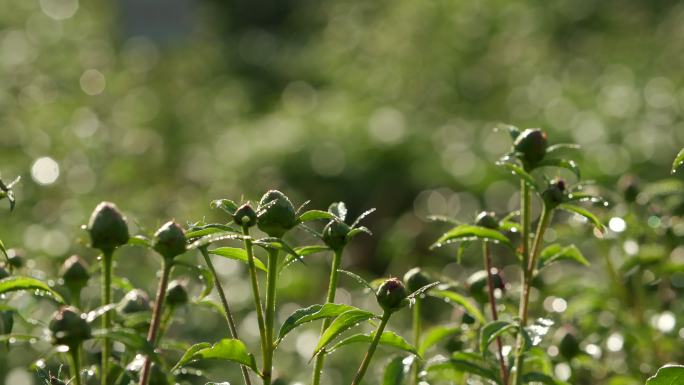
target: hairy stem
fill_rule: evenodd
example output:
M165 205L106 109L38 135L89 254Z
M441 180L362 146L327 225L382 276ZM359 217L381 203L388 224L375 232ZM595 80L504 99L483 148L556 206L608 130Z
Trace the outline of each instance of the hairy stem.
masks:
M361 382L368 368L374 353L381 338L383 332L390 318L392 313L385 311L378 326L373 339L359 368L351 385L359 385Z
M226 320L229 328L230 336L235 339L239 339L238 333L232 313L219 277L212 262L206 246L200 248L201 253L214 279L214 285L218 293ZM247 368L245 366L241 366L241 370L243 375L244 381L247 385L251 385L251 382Z
M421 335L422 331L422 322L421 315L422 303L422 299L419 295L415 298L415 302L412 309L412 316L413 338L414 346L418 347L420 344ZM412 370L412 385L418 385L419 381L420 365L420 361L416 358L413 363Z
M111 303L111 281L113 257L113 249L111 250L103 250L102 259L101 299L101 305L103 306ZM101 385L108 385L108 381L107 379L109 368L109 362L111 346L111 342L109 338L105 337L103 340L101 368ZM104 330L111 328L111 312L107 311L102 316L101 325Z
M494 286L492 270L492 262L488 243L483 241L483 253L485 268L487 272L487 281L489 302L493 321L498 321L498 316L496 300L494 293L495 289ZM496 339L497 345L497 350L500 366L500 373L503 385L508 385L508 373L503 352L503 346L501 337L499 335Z
M267 355L268 343L266 339L265 324L262 304L257 274L257 270L255 264L255 259L253 251L253 246L251 238L249 238L249 227L243 225L243 234L246 236L244 240L244 247L247 254L249 271L254 304L257 315L257 321L259 330L262 355L262 360L265 360Z
M268 254L267 277L267 284L265 322L265 329L267 348L265 351L263 373L263 385L270 385L272 380L273 360L273 355L274 351L273 344L274 326L276 306L276 295L278 268L278 257L279 251L276 249L269 249Z
M326 300L327 303L334 303L336 292L339 273L338 271L340 266L343 249L341 249L334 252L329 281L329 285ZM321 376L325 360L325 353L321 352L316 358L312 379L312 385L320 385ZM332 322L332 319L326 318L323 323L321 330L321 336Z
M82 385L81 375L80 354L80 344L75 345L70 347L69 350L69 355L71 367L72 375L74 378L74 385Z
M164 301L172 264L163 259L162 262L162 272L156 296L150 327L148 332L147 341L154 346L156 341L162 314L163 304ZM149 379L151 364L151 358L146 356L140 378L140 385L146 385Z

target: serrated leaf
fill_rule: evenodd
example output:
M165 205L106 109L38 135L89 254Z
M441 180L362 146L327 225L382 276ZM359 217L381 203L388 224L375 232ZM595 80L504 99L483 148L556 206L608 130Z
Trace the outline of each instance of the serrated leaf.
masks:
M256 361L253 355L247 351L245 344L241 341L236 339L223 339L211 346L207 343L203 343L190 347L187 351L174 367L173 371L194 361L205 360L216 360L231 361L242 365L258 373L256 365Z
M432 248L440 247L445 244L456 242L478 240L492 241L503 244L507 246L512 247L509 239L503 234L496 230L479 226L464 224L455 227L443 234L431 247Z
M338 272L343 274L351 278L371 291L375 290L373 286L367 281L358 275L349 271L338 269Z
M409 343L402 337L391 331L384 331L380 338L379 344L408 352L412 354L418 354L417 350L413 345ZM346 338L336 344L326 351L330 353L343 346L356 343L370 343L375 336L375 332L367 334L356 334Z
M678 154L675 159L673 163L671 172L674 174L678 169L684 165L684 149L682 149Z
M360 323L376 317L373 313L366 311L356 309L354 310L350 310L339 315L325 331L321 336L312 356L315 356L338 336L343 332Z
M438 343L445 338L455 335L460 333L462 327L458 326L436 326L426 331L422 339L422 341L418 349L419 356L424 356L428 349Z
M481 311L471 302L465 297L459 294L452 291L442 290L432 290L429 295L446 301L447 303L460 305L462 307L466 310L466 312L475 318L481 323L485 323L485 318Z
M573 205L567 204L559 204L558 208L581 216L587 219L602 233L605 231L605 226L601 222L594 214L587 210L581 207Z
M538 164L539 167L553 167L564 168L574 173L577 178L580 178L581 174L578 166L575 161L571 160L563 159L545 159Z
M496 320L498 321L493 321L483 326L480 332L479 347L481 354L485 355L484 354L487 350L488 346L498 337L504 333L512 329L516 328L516 325L510 322L501 320Z
M65 303L64 298L57 292L49 287L46 283L34 278L21 276L12 276L0 280L0 294L16 291L37 290L48 293L57 301L61 303Z
M386 364L381 385L402 385L406 372L404 362L403 364L404 358L402 357L394 357L390 362Z
M309 255L331 250L327 246L319 245L311 245L307 246L297 247L294 249L299 257L304 257ZM288 267L298 260L298 258L291 254L287 254L280 265L279 272L280 273Z
M215 248L217 249L208 250L209 254L211 254L242 262L248 265L248 257L247 253L244 249L240 248L228 247ZM265 272L268 270L261 260L255 257L254 257L254 263L256 268Z
M497 166L498 165L510 171L514 175L525 181L526 184L530 186L533 190L538 191L537 187L536 182L532 176L528 173L520 166L510 162L501 161L503 162L497 162Z
M659 369L655 375L647 379L646 385L679 385L684 383L684 366L680 365L665 365Z
M336 317L345 312L351 310L361 310L349 305L331 303L327 303L322 305L320 304L310 306L306 308L299 309L292 313L285 321L281 327L278 335L278 339L277 343L285 337L289 332L302 325L309 322L321 319Z
M548 246L540 253L540 269L559 261L568 260L574 261L586 266L591 265L579 249L575 245L563 246L557 243Z
M302 223L315 220L324 219L336 219L335 215L325 211L319 210L310 210L305 212L298 217L298 222Z

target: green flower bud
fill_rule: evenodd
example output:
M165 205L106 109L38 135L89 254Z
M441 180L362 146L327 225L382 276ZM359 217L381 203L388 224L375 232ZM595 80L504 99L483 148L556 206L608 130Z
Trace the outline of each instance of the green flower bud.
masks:
M143 290L139 289L133 289L127 293L122 300L118 303L117 308L117 312L122 315L125 315L145 311L150 311L151 309L149 296Z
M183 254L186 250L186 239L184 231L178 224L172 221L169 221L157 230L152 241L152 248L166 259L171 260L177 256Z
M549 184L546 190L542 194L542 198L547 208L554 208L560 204L564 202L566 194L565 195L566 185L563 179L553 179Z
M491 229L499 229L499 220L496 216L494 212L481 211L476 218L475 222L477 226L483 227Z
M62 266L61 271L61 275L64 281L65 285L71 289L79 290L86 286L90 275L86 264L78 255L73 255L67 259Z
M390 278L381 284L376 293L376 298L378 303L385 312L394 312L407 305L408 301L407 300L408 293L402 281L397 278Z
M19 249L10 249L7 254L8 258L8 265L13 269L19 269L25 266L25 260L23 250Z
M238 208L235 212L233 216L233 221L238 225L242 227L253 227L257 222L257 215L255 211L249 202L247 202Z
M289 230L296 226L297 222L296 213L291 201L282 192L275 190L270 190L261 198L258 209L259 215L258 214L257 224L260 230L271 236L280 238Z
M63 307L53 315L48 327L51 333L53 344L58 345L65 345L73 347L86 340L91 337L91 330L89 325L79 310L73 307Z
M569 330L562 330L561 333L561 337L558 346L560 354L566 359L570 360L576 356L581 353L580 344L577 338L573 332Z
M423 287L433 282L427 274L419 268L417 267L411 269L405 274L403 279L406 284L406 286L410 292L414 292Z
M344 248L347 242L347 234L352 230L349 226L343 222L338 220L332 220L324 227L322 235L322 239L325 244L333 250L338 251Z
M169 283L167 290L165 300L168 305L173 306L178 306L186 304L188 301L188 294L184 284L178 280L174 280Z
M91 247L101 250L110 252L116 248L127 243L129 239L129 231L125 219L114 203L107 202L102 202L96 207L91 216L87 227L91 240Z
M521 159L527 168L533 168L545 157L547 146L547 137L546 133L538 129L526 129L516 138L513 145L516 152L521 154Z
M10 273L3 267L5 266L0 266L0 279L2 279L6 278L10 276Z
M638 195L640 191L639 180L637 177L631 174L627 174L622 176L618 182L618 189L623 195L625 201L630 203L636 201Z

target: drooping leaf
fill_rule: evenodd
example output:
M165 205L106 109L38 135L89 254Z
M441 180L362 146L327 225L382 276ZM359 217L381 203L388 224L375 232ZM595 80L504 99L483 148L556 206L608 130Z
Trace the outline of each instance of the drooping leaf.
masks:
M195 345L188 350L174 367L174 370L194 361L205 360L214 360L231 361L243 365L258 374L258 370L256 365L256 361L253 355L247 351L245 344L241 341L236 339L224 339L210 346L206 343Z
M331 250L327 246L319 245L311 245L309 246L305 246L297 247L294 249L299 257L304 257L309 255ZM279 272L280 273L290 266L299 259L291 254L287 254L280 265Z
M305 212L298 217L298 222L302 223L315 220L324 219L334 219L335 215L325 211L319 210L310 210Z
M586 266L591 265L579 249L575 245L563 246L557 243L547 246L541 253L539 259L539 269L560 261L567 260L574 261Z
M313 354L315 356L338 336L343 332L356 325L364 321L366 321L376 317L373 313L357 309L353 310L350 310L339 315L325 331L320 338Z
M464 224L466 225L460 225L453 228L442 235L431 247L432 248L440 247L445 244L456 242L469 241L480 239L480 240L491 241L503 244L507 246L512 247L509 239L499 231L479 226Z
M467 313L477 319L480 323L485 323L485 318L481 311L471 302L465 297L457 293L452 291L442 290L433 290L428 294L434 297L439 298L451 304L455 304L459 305L464 308Z
M501 384L496 371L488 368L486 364L477 353L467 352L457 352L448 358L435 360L429 363L426 368L428 372L444 370L454 370L458 372L463 372L473 374L492 381L497 384Z
M418 354L417 350L413 345L409 343L402 337L391 331L384 331L380 338L379 344L405 351L412 354ZM327 350L328 354L343 346L356 343L370 343L375 336L375 332L367 334L356 334L346 338L337 343Z
M45 292L51 295L52 298L61 303L65 303L64 298L57 292L49 287L46 283L34 278L21 276L12 276L0 280L0 294L16 291L29 290Z
M400 356L392 358L386 365L381 385L402 385L406 372L405 366L403 362L405 358Z
M684 166L684 149L682 149L678 154L675 159L673 163L671 172L674 174L683 164Z
M462 327L458 326L436 326L426 331L422 339L422 341L418 349L419 356L424 356L428 349L441 341L446 338L460 333Z
M538 166L543 167L553 167L564 168L574 173L577 178L580 178L581 174L580 175L580 170L578 166L575 161L571 160L563 159L545 159L539 163Z
M278 342L284 338L289 332L303 324L320 319L336 317L345 312L351 310L360 310L352 306L343 304L327 303L322 305L320 304L310 306L306 308L298 309L289 316L282 325L278 334Z
M374 291L375 289L370 283L358 275L349 271L341 269L338 269L338 272L351 278L371 291Z
M667 365L660 368L655 375L647 379L646 385L679 385L684 383L684 365Z
M602 234L605 230L605 226L601 222L594 214L587 210L581 207L569 204L559 204L558 208L581 216L589 220Z
M497 165L502 167L510 171L510 172L518 177L534 190L538 191L537 187L536 182L532 176L528 173L520 166L516 164L509 162L503 161L499 161L501 162L497 162Z
M243 262L243 263L248 264L248 257L247 253L244 249L240 248L228 247L222 247L214 249L208 250L209 253L215 255ZM254 263L256 268L265 272L267 269L263 262L254 256Z
M496 320L498 321L493 321L483 326L480 332L479 347L480 351L483 355L487 350L488 346L498 337L504 333L511 330L516 328L515 324L510 322L501 320Z

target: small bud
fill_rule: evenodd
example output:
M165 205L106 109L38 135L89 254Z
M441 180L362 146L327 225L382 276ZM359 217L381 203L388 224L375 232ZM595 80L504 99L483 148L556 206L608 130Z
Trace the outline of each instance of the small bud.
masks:
M527 168L533 168L545 157L547 146L547 137L546 133L538 129L526 129L516 138L513 145L516 152L521 154L521 159Z
M125 219L118 209L115 204L108 202L102 202L96 207L91 216L87 228L90 234L92 248L110 252L116 248L127 243L129 239L129 231Z
M323 242L334 251L338 251L344 248L347 242L347 234L352 230L349 226L343 222L338 220L332 220L323 228L322 238Z
M491 229L499 229L499 221L494 212L481 211L476 218L475 222L477 226L483 227Z
M184 230L176 223L172 221L169 221L157 230L152 241L152 248L167 260L171 260L177 256L183 254L186 250L186 240Z
M549 184L546 190L542 194L542 198L547 208L554 208L565 201L565 193L566 187L565 182L561 179L553 179Z
M149 296L143 290L139 289L133 289L127 293L117 306L117 312L122 315L130 314L145 311L150 311L151 309Z
M639 183L639 179L635 176L631 174L627 174L622 176L618 182L618 189L623 195L625 201L630 203L636 201L638 195L640 191Z
M58 345L66 345L70 347L75 346L91 337L91 331L89 325L78 309L71 307L63 307L53 315L48 327L52 335L53 344Z
M19 249L10 249L7 254L8 260L8 265L13 269L19 269L25 266L25 261L24 254L23 250Z
M65 285L71 289L79 290L86 286L90 275L86 264L78 255L73 255L67 259L62 266L61 271L61 275L64 281Z
M404 276L404 281L406 284L406 286L410 292L414 292L419 289L433 282L427 274L419 268L417 267L409 270Z
M257 222L257 215L255 211L249 202L247 202L238 208L235 212L233 216L233 221L238 225L242 227L253 227Z
M576 356L581 353L580 345L578 340L573 331L565 329L567 330L560 330L559 333L561 334L560 341L558 344L559 352L565 359L570 360Z
M272 237L281 237L289 230L296 226L297 222L296 213L291 201L282 192L275 190L270 190L261 198L258 209L259 215L258 214L257 224L260 230Z
M378 303L385 312L394 312L404 307L407 303L407 295L408 295L405 285L397 278L390 278L381 284L376 293L376 298Z
M177 280L172 280L169 284L167 289L165 301L168 305L173 306L178 306L186 304L188 301L188 294L184 284Z

